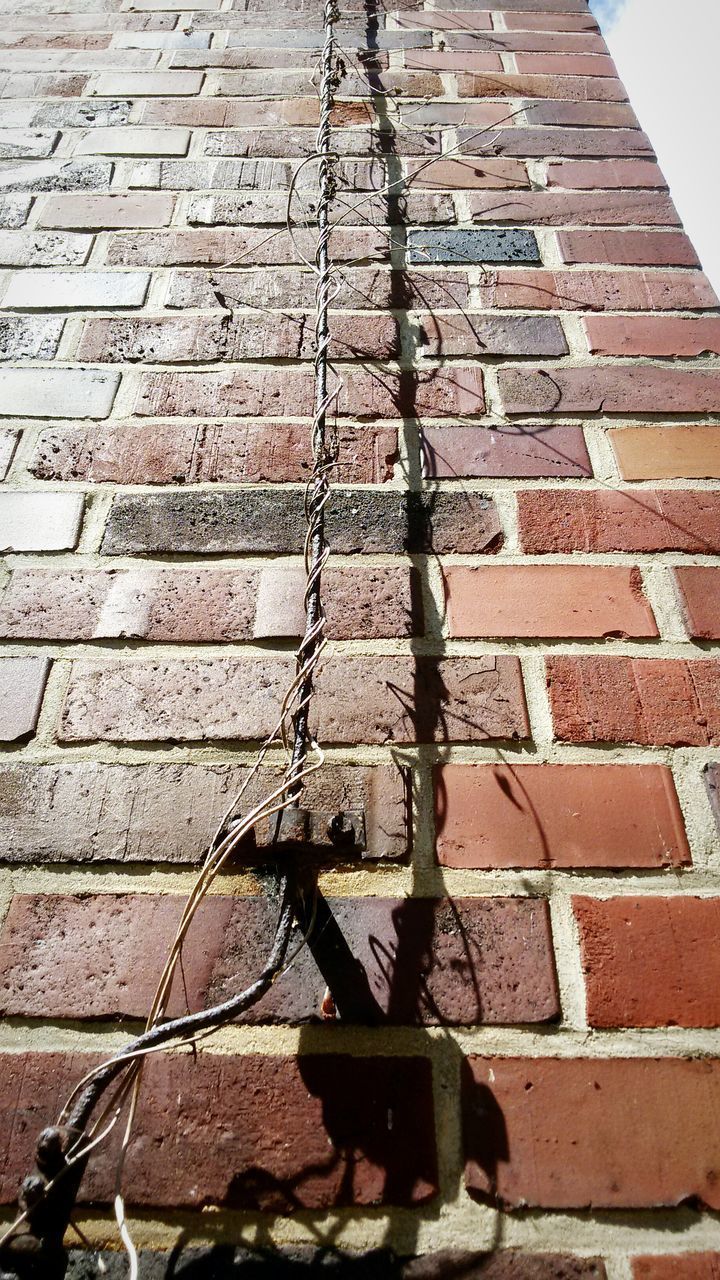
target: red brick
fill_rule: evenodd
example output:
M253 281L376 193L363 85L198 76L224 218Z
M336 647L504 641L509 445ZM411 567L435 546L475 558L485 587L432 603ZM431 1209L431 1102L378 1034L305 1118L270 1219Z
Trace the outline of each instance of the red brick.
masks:
M720 663L712 660L636 659L625 657L581 657L559 656L546 659L549 694L555 732L558 740L579 742L636 742L644 745L689 746L720 746Z
M135 411L142 416L173 415L184 416L231 415L251 417L260 414L310 416L312 412L314 379L313 371L284 368L266 371L250 369L230 372L143 373ZM426 414L433 417L484 413L482 373L478 367L453 366L452 372L433 370L414 379L391 371L364 371L354 367L343 371L343 385L335 402L339 415L367 418L391 418L407 414Z
M215 127L310 126L319 123L319 109L317 99L310 97L243 101L224 100L209 98L168 99L158 98L144 102L142 112L142 125L176 125ZM367 106L362 103L352 104L339 104L336 113L352 114L357 117L351 123L362 123L369 118ZM333 124L342 123L335 118Z
M367 1016L398 1025L460 1025L546 1022L559 1015L548 907L544 899L508 898L413 899L357 898L328 899L329 916L365 974ZM149 1008L186 901L180 895L104 894L89 896L15 896L0 935L0 1006L5 1016L64 1018L142 1017ZM278 907L264 895L249 898L211 897L202 904L184 950L183 977L177 976L169 1012L174 1017L185 1011L185 997L192 1011L229 998L250 984L263 966ZM318 1021L326 981L312 956L329 924L323 917L310 936L310 944L264 998L240 1021L255 1023ZM357 1022L363 1010L358 986L355 1005L342 1006L342 987L337 992L342 1021Z
M175 265L294 264L298 259L297 244L309 259L313 255L316 237L312 231L295 230L293 241L287 231L269 237L267 229L212 228L204 227L200 230L184 228L176 231L114 235L109 238L106 260L113 265L145 265L162 266ZM384 229L339 228L330 238L333 257L343 261L364 257L374 260L386 260L389 256L388 239Z
M691 858L671 771L662 765L503 765L442 765L435 768L436 852L440 865L484 869L522 867L650 868L687 865Z
M638 129L602 129L583 127L575 129L567 129L559 127L542 127L524 128L516 125L511 128L500 128L492 131L492 149L495 154L524 157L569 156L652 156L652 149L646 135ZM472 130L460 129L458 133L460 143L472 143Z
M673 569L675 579L688 632L691 638L705 640L720 639L720 568L708 566L682 566Z
M633 1280L720 1280L720 1253L683 1253L664 1256L649 1256L634 1258L633 1263Z
M571 126L602 128L639 128L639 122L630 104L609 102L578 102L549 100L545 102L528 102L524 107L524 115L528 125Z
M619 310L642 311L715 308L718 304L715 293L706 277L700 272L664 271L552 271L510 268L484 272L477 289L481 307L569 310Z
M581 426L553 425L543 428L504 426L501 431L490 427L455 426L425 427L422 436L423 469L425 476L437 478L457 478L491 476L579 476L592 474Z
M417 10L406 14L400 12L395 15L401 28L440 30L490 31L492 27L492 15L486 10L474 11L470 10L456 11L452 10L442 11Z
M707 554L720 553L720 494L701 491L661 490L636 492L625 490L559 490L518 493L518 510L522 546L525 553L536 554L580 551L603 552L615 551L638 552L677 550Z
M87 570L16 569L0 603L0 636L7 638L72 640L129 637L168 643L221 643L274 637L301 638L305 629L305 575L302 566L292 561L263 568L227 569L204 565L196 569L139 565L135 568ZM327 635L334 639L403 637L422 629L408 566L329 566L324 575L327 592Z
M295 668L291 656L200 661L109 661L104 664L74 662L59 729L61 741L159 741L260 740L270 731ZM528 737L528 726L520 666L516 657L447 658L359 657L344 655L327 659L318 678L314 729L320 742L355 743L462 741Z
M525 165L517 159L479 156L475 157L463 155L463 158L439 159L422 168L416 162L409 162L407 166L408 182L418 188L427 190L444 189L470 190L486 188L524 188L530 185Z
M234 308L307 309L314 307L315 283L311 272L279 268L275 270L213 271L211 280L207 271L178 270L171 272L166 301L168 308L198 308L228 311ZM348 269L343 275L333 306L338 310L385 310L396 306L399 294L404 305L425 311L429 308L468 307L467 271L454 270L441 272L414 271L410 276L380 267Z
M55 764L7 763L0 766L0 830L5 858L14 863L159 862L167 864L193 864L202 859L218 826L231 808L236 810L241 787L245 812L261 801L280 780L283 767L263 768L252 778L248 766L219 764L204 766L176 763L129 765L111 765L86 761ZM309 807L329 812L344 808L364 810L368 858L397 859L407 855L409 840L405 771L392 765L368 767L327 763L306 780L304 798Z
M648 424L637 427L630 427L609 431L608 435L623 479L634 480L677 478L697 479L720 478L720 431L716 425L679 425L667 426Z
M454 638L493 637L557 637L658 636L651 608L644 597L640 570L614 566L494 565L473 567L457 566L447 567L444 572L450 637Z
M81 195L69 192L46 197L39 211L38 226L50 228L70 228L105 229L119 227L167 226L170 222L175 204L175 196L160 192L138 192L114 195Z
M85 480L94 483L144 484L299 482L307 478L311 460L307 427L283 423L245 422L241 423L161 424L94 425L61 427L42 432L29 465L31 473L42 480ZM339 426L338 439L342 464L338 474L344 484L379 483L391 479L397 451L397 432L392 428Z
M589 350L594 354L628 356L693 356L707 353L720 354L720 317L681 318L657 316L628 317L598 316L584 321Z
M607 45L597 33L586 32L532 31L523 29L510 31L495 31L489 36L470 36L460 31L447 37L447 41L455 48L485 47L511 53L518 51L531 53L570 54L594 54L607 55Z
M628 223L651 226L668 226L679 225L680 219L669 196L661 191L634 192L630 191L582 192L530 191L517 198L509 197L500 201L492 194L476 192L467 197L473 221L497 223L533 223L539 225L563 225L569 223L612 226Z
M463 355L474 356L481 352L486 355L566 355L568 350L567 343L559 318L543 316L504 316L465 311L460 313L419 314L417 318L423 356L441 357L451 355ZM366 317L368 325L379 325L378 316ZM354 317L350 323L354 324L363 317Z
M658 165L649 160L622 160L586 161L568 161L549 164L547 173L549 186L582 189L620 188L667 188L667 183Z
M566 263L603 263L642 266L673 266L700 267L699 259L689 239L681 232L609 231L576 231L559 231L558 238L562 259Z
M714 1172L720 1153L720 1136L708 1119L720 1106L720 1060L646 1059L476 1058L466 1060L463 1082L464 1139L467 1189L481 1198L506 1207L566 1209L632 1209L675 1205L690 1199L717 1209L720 1197Z
M0 660L0 742L13 742L33 735L37 726L41 704L51 664L46 658L24 657L5 657Z
M458 78L458 90L460 97L477 97L609 101L625 102L626 94L621 82L615 79L573 74L488 74L470 75L461 74Z
M562 14L555 12L542 12L535 14L528 12L505 12L504 17L505 26L510 30L535 30L570 31L597 30L597 24L592 14L579 12L570 14ZM546 4L545 8L553 8Z
M716 946L720 917L720 898L630 896L604 900L588 897L573 897L573 907L579 930L583 971L585 976L588 1024L597 1028L675 1026L687 1028L714 1027L720 1024L720 952Z
M506 413L645 413L720 412L720 372L682 370L639 365L615 365L607 367L534 369L518 366L500 370L498 377L503 407Z
M314 359L316 344L313 318L306 313L270 315L266 313L242 311L231 316L166 316L154 319L145 318L95 317L85 322L77 353L79 360L119 363L148 360L159 363L213 362L271 358ZM391 316L340 314L332 317L331 352L337 358L364 357L390 359L400 357L400 343L397 320Z
M557 76L567 75L578 76L617 77L617 71L614 63L608 55L559 54L555 55L549 54L519 53L515 57L518 72L522 74Z
M212 1205L288 1213L303 1208L325 1209L341 1205L423 1204L436 1194L437 1184L430 1061L419 1057L355 1057L330 1054L298 1057L199 1055L154 1055L145 1066L135 1133L124 1166L123 1188L127 1204L196 1210ZM0 1065L3 1172L0 1197L5 1205L16 1200L18 1183L32 1165L37 1132L54 1120L73 1087L99 1060L94 1054L3 1054ZM106 1203L113 1201L120 1128L90 1163L80 1195L82 1203ZM338 1094L337 1079L342 1078L345 1088Z
M502 59L498 53L489 52L467 51L451 49L441 51L433 49L429 50L404 51L404 65L410 69L433 70L441 73L458 71L470 73L503 70Z

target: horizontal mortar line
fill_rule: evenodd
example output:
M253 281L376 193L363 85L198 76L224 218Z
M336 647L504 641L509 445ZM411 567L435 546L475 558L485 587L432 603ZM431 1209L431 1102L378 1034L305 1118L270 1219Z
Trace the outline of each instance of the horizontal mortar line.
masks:
M602 637L570 638L525 637L509 638L453 638L429 635L415 638L390 637L375 639L328 639L326 653L332 658L383 656L401 658L479 658L487 656L520 656L524 653L548 652L554 656L592 656L665 659L688 661L720 658L720 641L666 640L658 637L610 639ZM136 637L119 636L72 640L37 638L12 638L2 641L3 657L22 657L41 649L49 659L82 660L122 653L137 659L139 665L157 660L212 662L220 658L236 660L291 658L298 647L295 639L269 638L262 643L250 638L246 640L160 642Z

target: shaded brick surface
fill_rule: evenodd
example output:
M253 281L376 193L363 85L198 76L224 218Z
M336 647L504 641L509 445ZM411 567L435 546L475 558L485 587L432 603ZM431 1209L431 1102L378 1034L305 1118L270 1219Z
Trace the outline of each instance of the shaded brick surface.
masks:
M125 1195L129 1205L192 1208L213 1204L288 1212L302 1208L328 1209L340 1205L421 1204L433 1198L437 1188L429 1060L421 1058L359 1058L331 1055L290 1058L202 1054L197 1061L172 1054L149 1061L142 1081L140 1134L125 1163ZM19 1181L30 1165L36 1133L58 1112L74 1083L99 1060L88 1054L3 1055L0 1065L4 1103L0 1113L4 1165L0 1196L4 1203L13 1202ZM81 1191L81 1201L106 1204L112 1200L116 1144L111 1142L97 1159ZM346 1103L334 1088L340 1072L347 1085Z
M463 1081L464 1136L467 1189L482 1199L492 1198L509 1207L582 1208L638 1208L674 1205L691 1197L707 1207L717 1207L718 1195L713 1169L717 1159L717 1132L706 1123L709 1110L716 1107L720 1080L720 1064L711 1058L700 1061L643 1058L606 1060L534 1058L476 1058L467 1060ZM667 1108L668 1096L674 1097L674 1107Z
M43 657L3 657L0 661L0 742L13 742L33 734L37 726L42 699L51 664Z
M427 477L452 478L495 476L582 476L591 474L591 467L581 427L572 425L507 425L501 427L445 426L439 427L425 426L422 435L422 455L424 472Z
M323 904L308 946L292 967L241 1021L269 1023L318 1021L326 982L313 957L314 948L350 949L354 969L338 987L339 1014L343 1021L387 1021L396 1024L536 1023L555 1019L559 1014L548 909L545 901L529 899L331 899ZM108 894L91 897L15 896L0 935L0 1009L6 1015L59 1018L141 1017L150 1004L185 903L182 897ZM184 1013L186 992L191 1010L202 1009L244 990L262 968L279 907L265 897L236 899L214 896L204 902L184 948L183 980L176 980L169 1016Z
M466 765L452 764L435 767L436 852L440 864L452 867L663 867L690 863L690 854L681 811L670 770L660 765L554 765L542 764Z

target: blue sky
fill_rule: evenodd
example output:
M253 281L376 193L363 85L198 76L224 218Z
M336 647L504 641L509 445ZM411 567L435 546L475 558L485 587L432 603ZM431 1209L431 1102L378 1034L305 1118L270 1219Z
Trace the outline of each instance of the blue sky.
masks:
M720 150L717 121L720 116L720 0L622 0L590 0L590 6L599 22L639 119L651 138L683 222L717 291L720 292Z

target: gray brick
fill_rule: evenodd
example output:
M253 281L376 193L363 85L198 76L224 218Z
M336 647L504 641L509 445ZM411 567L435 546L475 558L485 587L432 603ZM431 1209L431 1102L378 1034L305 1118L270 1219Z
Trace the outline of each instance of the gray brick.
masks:
M199 554L239 552L297 554L302 551L305 536L304 493L299 490L270 489L220 493L180 492L156 495L120 495L114 498L101 550L107 555L185 552ZM328 537L333 550L340 554L369 553L405 554L409 552L478 553L498 550L503 539L494 503L482 494L382 492L367 490L334 490L327 511Z
M35 108L30 123L34 126L38 126L66 128L70 127L85 128L118 126L126 124L129 118L132 104L127 100L90 100L77 101L53 102L34 104Z
M82 495L74 493L2 492L0 496L0 547L5 551L56 551L73 549L77 544L83 514L84 500Z
M9 194L11 195L0 196L0 229L14 229L25 225L32 201L30 196Z
M409 260L412 264L435 263L471 263L540 262L540 255L535 234L529 231L510 229L465 230L457 229L411 229L408 234Z
M39 191L104 190L110 185L113 169L112 163L92 160L52 160L26 163L22 165L0 164L0 190Z
M281 192L246 191L216 195L206 194L190 196L187 217L189 223L203 225L226 225L285 224L287 196ZM362 216L374 225L383 225L395 223L454 223L456 218L452 197L446 193L411 191L402 197L399 208L388 208L386 200L378 198L363 205Z
M25 359L52 359L56 354L64 322L61 318L46 317L0 316L0 361L15 361Z
M0 403L6 416L53 418L60 417L74 419L92 417L106 417L110 411L120 379L120 374L88 369L31 368L6 369L0 372Z
M119 31L114 35L112 43L114 48L132 48L173 50L180 49L208 49L211 35L195 31L181 31Z
M60 136L57 131L45 131L29 129L5 129L0 131L0 158L4 159L21 158L45 158L52 154Z
M64 272L27 270L13 275L3 298L2 306L8 308L31 309L61 308L66 309L139 307L143 304L149 285L149 272Z
M85 263L89 255L92 244L92 236L38 232L34 231L0 231L0 266L20 267L25 266L79 266Z

